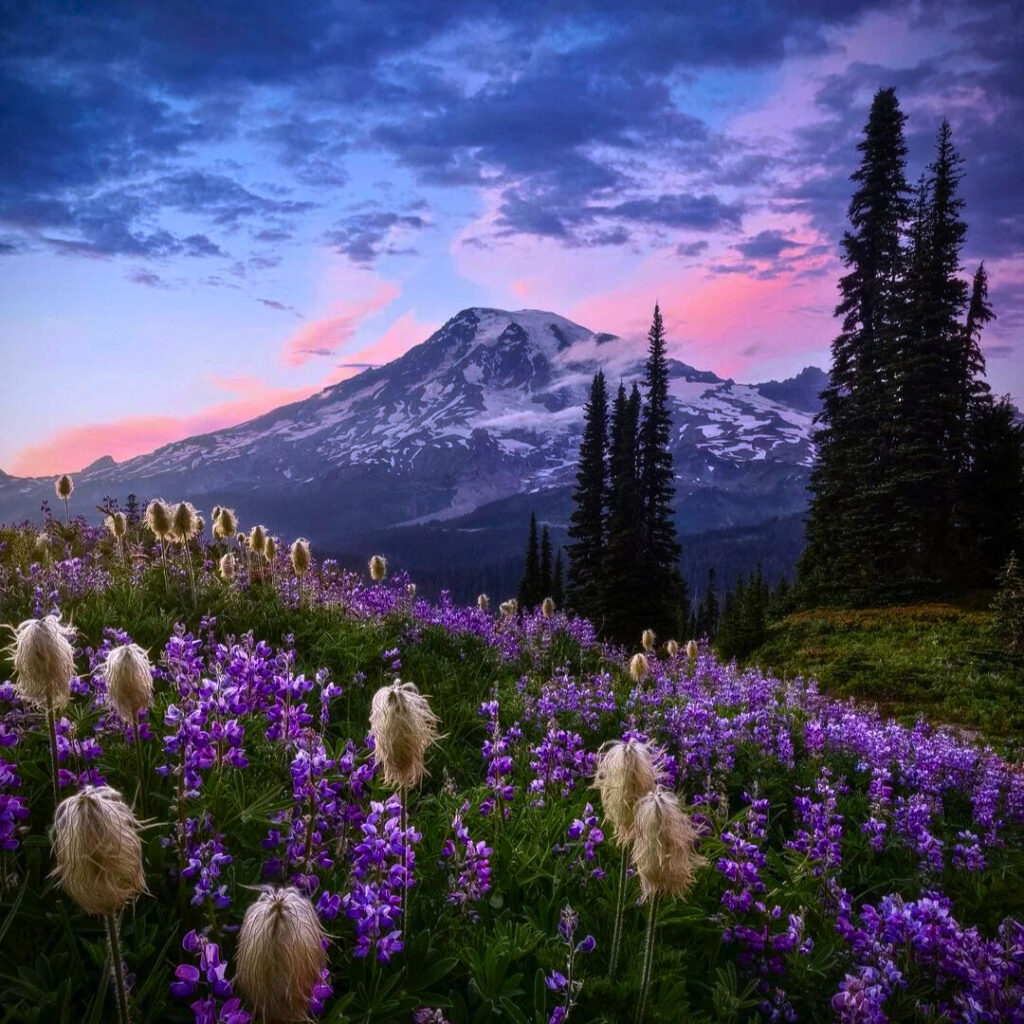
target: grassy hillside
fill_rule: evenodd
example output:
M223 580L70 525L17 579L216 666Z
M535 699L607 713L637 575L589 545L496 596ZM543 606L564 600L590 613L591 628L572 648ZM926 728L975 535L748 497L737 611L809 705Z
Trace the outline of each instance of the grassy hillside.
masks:
M931 721L956 724L1013 742L1024 742L1024 667L999 648L991 634L991 613L967 605L921 604L868 610L821 609L796 613L770 626L768 639L746 661L787 677L804 676L817 678L825 691L877 704L883 711L908 720L923 714Z

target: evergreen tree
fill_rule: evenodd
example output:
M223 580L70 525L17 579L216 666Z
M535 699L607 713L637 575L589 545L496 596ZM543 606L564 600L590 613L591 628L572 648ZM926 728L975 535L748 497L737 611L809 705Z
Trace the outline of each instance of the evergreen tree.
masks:
M638 434L641 400L636 384L627 399L625 386L621 383L612 410L609 458L609 486L607 544L603 580L606 629L609 637L620 642L628 642L648 626L644 609L647 583L641 558L640 532L639 528L641 503L638 463Z
M993 627L996 634L1011 652L1017 655L1024 655L1024 572L1014 552L1011 552L999 575L999 589L992 606L994 617Z
M562 553L560 548L555 558L551 595L558 609L562 609L565 597L564 592L564 579Z
M131 528L137 527L142 522L142 516L137 496L132 492L127 496L125 508L125 513L128 527Z
M671 419L668 403L668 371L664 328L660 308L656 304L648 337L649 346L644 379L645 400L639 432L640 551L644 570L648 579L645 607L649 624L658 633L665 634L672 631L677 620L681 578L677 569L681 553L673 515L674 481L673 458L669 447L671 436Z
M596 622L600 622L604 606L603 594L606 545L606 503L608 499L608 472L606 461L608 446L608 401L604 374L598 371L592 382L589 399L584 410L584 425L575 485L572 496L573 506L568 530L569 542L567 549L569 563L567 596L572 609Z
M520 584L518 594L518 601L521 608L526 609L533 608L543 597L538 597L541 587L539 548L536 518L535 514L531 513L530 523L524 571Z
M832 344L832 361L815 438L819 455L809 483L812 494L807 525L807 545L800 567L802 587L812 600L870 600L886 593L894 566L887 538L893 524L894 484L891 474L896 433L894 383L902 343L904 255L902 236L909 212L904 121L893 88L875 94L864 137L858 145L862 162L851 178L857 186L848 210L850 225L841 242L844 267L836 315L842 318L842 329Z
M540 601L552 594L553 579L552 570L552 547L548 528L546 524L542 530L540 552L540 566L539 585Z
M714 639L718 633L720 614L715 570L711 568L708 574L707 586L695 616L693 634L695 639L699 640L706 636L710 639Z
M978 267L973 278L961 353L963 365L960 376L965 385L965 391L961 398L962 412L968 420L981 409L991 404L991 390L985 378L986 370L985 360L980 347L980 337L985 325L996 317L988 299L988 289L987 272L983 261Z
M894 372L898 382L892 396L898 401L897 449L892 470L897 492L888 542L897 554L891 573L894 595L904 597L931 595L944 591L958 572L956 552L957 484L967 457L967 411L963 398L969 391L965 374L963 314L967 304L966 284L959 278L961 250L967 227L962 218L963 200L958 194L962 160L953 145L950 125L944 120L937 138L935 156L919 196L907 280L908 304L901 356Z

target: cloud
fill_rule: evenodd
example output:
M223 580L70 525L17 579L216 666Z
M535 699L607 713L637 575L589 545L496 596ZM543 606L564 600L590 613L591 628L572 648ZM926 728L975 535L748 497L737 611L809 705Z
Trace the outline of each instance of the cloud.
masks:
M783 232L777 229L766 229L740 243L736 244L732 247L748 259L755 260L774 260L787 250L802 249L802 244L784 237Z
M323 240L359 265L368 266L382 253L393 253L397 251L394 240L397 236L422 229L426 224L425 218L417 214L401 214L391 211L368 211L351 214L337 227L325 233Z
M290 366L299 366L313 358L333 355L351 341L364 321L387 306L401 295L400 289L392 282L377 279L371 294L364 298L341 303L332 314L303 325L285 343L283 354L284 362Z

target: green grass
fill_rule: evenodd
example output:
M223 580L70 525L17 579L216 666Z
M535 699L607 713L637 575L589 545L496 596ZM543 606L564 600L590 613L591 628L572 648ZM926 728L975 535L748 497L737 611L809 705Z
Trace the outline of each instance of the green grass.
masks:
M824 691L865 701L905 721L922 715L932 722L954 724L1014 745L1024 741L1024 666L1001 649L991 633L991 613L965 605L923 604L864 610L822 609L798 612L770 626L768 640L745 661L786 677L803 676L818 678Z

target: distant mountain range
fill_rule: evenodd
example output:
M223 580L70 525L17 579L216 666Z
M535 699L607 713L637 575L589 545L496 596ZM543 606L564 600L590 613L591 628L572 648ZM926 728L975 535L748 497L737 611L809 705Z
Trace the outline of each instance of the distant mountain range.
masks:
M285 539L305 533L318 550L361 559L372 549L385 551L435 587L448 585L462 597L483 586L503 594L515 581L530 509L550 525L556 542L564 542L586 395L594 372L604 368L611 389L642 377L644 351L550 313L473 308L458 313L431 337L395 360L237 426L177 442L121 463L103 457L75 476L74 510L91 512L103 496L187 498L203 508L218 503L237 507L245 523L262 520ZM720 563L752 564L760 554L771 576L789 568L799 550L808 471L812 460L811 425L827 375L811 366L789 380L743 385L673 360L670 369L678 524L686 542L688 570L701 575L714 550ZM42 500L53 499L52 481L0 475L0 520L37 517Z

